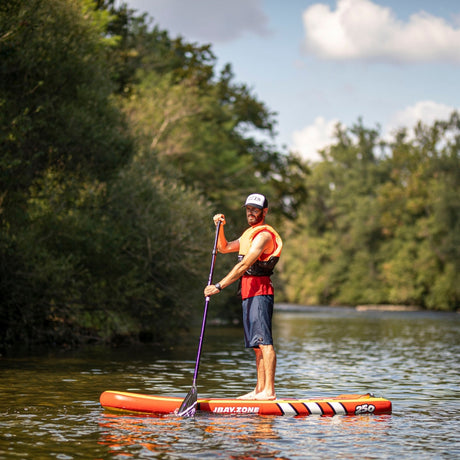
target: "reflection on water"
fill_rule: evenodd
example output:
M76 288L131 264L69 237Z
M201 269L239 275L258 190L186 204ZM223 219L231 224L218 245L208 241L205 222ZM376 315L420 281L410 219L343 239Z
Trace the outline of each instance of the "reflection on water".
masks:
M200 458L204 453L205 448L211 448L212 452L221 451L239 453L249 459L252 454L273 456L275 453L264 446L271 440L278 440L281 436L273 429L274 418L262 417L254 424L254 418L239 417L235 419L227 417L213 417L199 413L195 419L179 419L173 416L151 417L143 417L122 415L104 414L100 423L102 435L101 443L108 446L111 452L123 452L127 447L131 453L134 445L140 450L146 450L159 454L170 454L172 449L186 453L189 458L194 457Z
M173 416L153 417L104 412L97 401L101 392L110 389L168 395L185 396L191 387L199 332L190 334L190 343L163 348L144 346L113 350L97 348L64 353L56 352L38 356L17 356L0 358L0 458L165 458L304 458L311 455L317 458L395 458L460 458L460 425L458 417L460 406L460 315L416 312L406 313L356 312L352 309L277 309L274 322L274 333L278 355L277 394L281 397L329 396L344 393L374 392L393 401L393 414L380 416L328 417L217 416L210 414L199 414L190 420ZM255 381L254 352L243 349L242 333L240 329L207 327L198 383L198 394L203 397L236 396L252 388Z
M350 446L342 440L353 439L355 443L353 455L367 455L378 447L372 440L383 440L391 430L391 416L355 417L282 417L268 416L242 417L211 416L199 413L195 419L181 419L171 416L142 416L119 415L106 413L101 416L100 424L101 432L101 444L106 445L112 454L153 452L156 456L169 456L173 453L191 458L215 457L217 452L224 453L229 458L286 458L286 449L289 449L289 458L300 457L305 458L310 451L317 454L330 452L331 438L335 438L334 445L334 453L346 455ZM370 441L360 446L357 440L366 438Z

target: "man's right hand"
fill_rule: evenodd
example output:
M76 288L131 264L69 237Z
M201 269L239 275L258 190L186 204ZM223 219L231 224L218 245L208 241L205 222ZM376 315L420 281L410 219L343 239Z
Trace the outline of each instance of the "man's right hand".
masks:
M222 290L217 289L215 285L211 284L211 285L206 286L204 290L204 296L206 297L214 295L219 293Z

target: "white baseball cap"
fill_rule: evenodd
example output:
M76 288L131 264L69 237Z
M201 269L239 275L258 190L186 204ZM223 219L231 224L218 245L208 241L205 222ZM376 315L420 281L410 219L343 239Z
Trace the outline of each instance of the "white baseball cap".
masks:
M260 194L252 194L247 197L245 204L244 203L243 207L249 206L253 206L257 208L262 209L268 208L268 201L266 197L264 195Z

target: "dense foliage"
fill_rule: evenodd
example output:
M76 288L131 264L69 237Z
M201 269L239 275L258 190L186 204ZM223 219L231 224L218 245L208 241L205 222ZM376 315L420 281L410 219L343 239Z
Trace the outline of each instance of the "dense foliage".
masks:
M418 305L433 309L451 310L460 306L460 119L458 113L453 113L449 121L435 123L431 126L418 125L412 138L404 130L396 134L393 143L381 142L377 131L366 129L360 124L348 130L338 127L335 143L322 152L323 160L314 167L308 181L309 198L301 210L301 217L291 230L288 242L291 247L284 259L285 264L284 277L287 299L294 302L327 304L331 303L356 305L361 303Z
M0 4L0 217L1 221L0 244L0 338L3 346L18 342L71 344L85 340L115 340L130 337L159 341L200 316L213 236L211 214L221 208L238 220L235 236L244 225L239 207L245 194L260 188L281 204L279 215L293 212L303 195L303 167L295 156L286 156L247 134L258 131L273 135L275 116L242 85L234 83L230 65L215 76L216 61L209 45L199 46L169 37L167 32L152 26L146 18L113 1L67 0L13 0ZM227 302L224 296L215 302L217 311Z
M439 122L430 127L419 126L414 140L399 132L392 144L382 145L378 133L359 125L351 130L337 129L337 141L323 152L324 162L309 166L293 153L281 152L265 140L275 136L275 116L244 84L236 83L229 64L218 72L211 45L190 44L159 29L149 19L112 0L9 0L0 4L0 346L23 343L73 344L88 340L163 340L201 314L203 285L207 279L213 235L212 213L223 210L228 217L227 236L237 237L245 225L240 203L246 194L258 190L270 196L270 221L281 229L286 241L282 278L276 280L286 300L303 303L338 303L383 302L416 303L431 308L458 308L459 239L459 121L456 113L449 122ZM228 291L213 299L212 315L233 317L240 307ZM228 256L219 258L215 276L223 275L235 260Z

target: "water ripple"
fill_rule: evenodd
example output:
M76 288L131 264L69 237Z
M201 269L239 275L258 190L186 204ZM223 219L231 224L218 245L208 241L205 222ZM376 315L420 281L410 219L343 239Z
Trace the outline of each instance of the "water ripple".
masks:
M274 335L278 354L277 393L280 397L308 397L371 392L393 401L392 415L372 416L301 417L219 416L199 414L193 419L115 414L102 411L98 401L99 394L106 389L184 396L191 387L196 355L196 343L165 348L143 346L117 350L97 349L35 357L19 357L0 360L0 458L42 459L107 458L227 458L236 459L277 458L282 459L313 458L423 459L460 457L460 427L458 415L460 408L460 323L458 315L408 314L360 314L332 309L328 311L276 312L274 324ZM243 348L241 329L207 328L198 382L199 396L235 396L251 389L255 383L254 353Z

